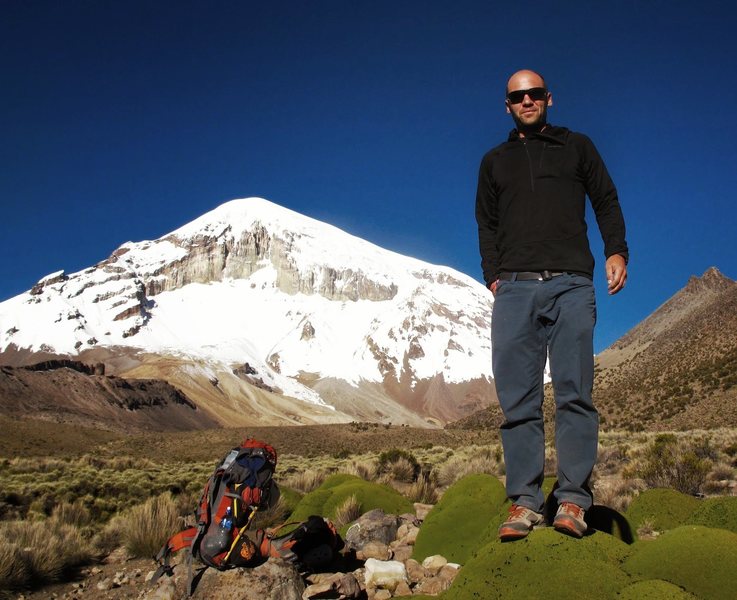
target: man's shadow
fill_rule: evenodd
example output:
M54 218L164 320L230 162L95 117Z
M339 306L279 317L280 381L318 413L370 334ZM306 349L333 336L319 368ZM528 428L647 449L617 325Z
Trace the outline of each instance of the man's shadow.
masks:
M622 514L611 508L606 506L594 504L585 514L585 522L587 523L588 529L585 535L592 535L596 530L617 537L628 544L632 544L635 540L630 524ZM553 489L546 499L544 509L544 516L547 523L552 525L554 519L558 508L558 502L554 494L555 490L559 487L557 481L556 482Z

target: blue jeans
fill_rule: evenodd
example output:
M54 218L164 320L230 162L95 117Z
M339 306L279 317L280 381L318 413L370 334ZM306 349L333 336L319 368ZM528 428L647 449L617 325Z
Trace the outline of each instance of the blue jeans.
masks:
M545 504L541 488L544 476L543 376L548 352L556 406L556 444L559 486L555 493L558 502L569 501L587 509L593 504L588 482L597 457L598 435L598 414L592 403L593 373L593 331L596 319L595 295L592 281L583 276L564 274L545 281L499 281L493 308L492 329L492 364L497 393L505 419L501 431L507 477L506 484L507 495L513 502L540 512Z

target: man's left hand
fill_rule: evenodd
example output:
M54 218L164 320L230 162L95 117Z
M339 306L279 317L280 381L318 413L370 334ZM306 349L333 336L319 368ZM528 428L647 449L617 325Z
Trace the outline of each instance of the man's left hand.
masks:
M613 254L607 259L605 268L607 277L608 287L608 291L610 295L618 293L625 285L627 278L627 267L624 257L618 254Z

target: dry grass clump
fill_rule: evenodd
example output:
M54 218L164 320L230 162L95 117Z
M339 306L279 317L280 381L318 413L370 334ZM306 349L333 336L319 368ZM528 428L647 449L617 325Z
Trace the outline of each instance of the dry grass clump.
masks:
M644 491L647 487L644 481L640 479L623 479L619 477L609 477L609 478L597 480L594 487L594 499L596 504L609 507L619 512L624 512L629 506L634 497L642 491Z
M253 530L270 528L283 523L287 520L290 513L290 509L282 496L275 504L267 509L257 511L250 525L249 529Z
M436 504L439 495L437 485L433 478L422 473L416 480L408 486L404 492L405 497L414 502L418 502L426 504Z
M479 448L474 445L455 454L446 461L438 466L436 471L438 484L444 487L451 485L466 475L478 473L485 473L496 476L504 474L504 465L501 460L502 455L500 446Z
M90 563L96 554L89 542L85 540L77 528L55 521L49 520L45 522L16 521L0 523L0 589L14 589L58 581L69 571L76 567Z
M86 508L81 500L77 500L72 503L67 502L63 502L55 506L52 511L49 521L55 523L73 526L79 528L83 528L91 525L93 521L91 513L88 508Z
M123 517L122 541L129 553L134 557L154 557L169 537L181 529L183 524L176 502L169 492L150 498L144 504L131 508Z
M379 475L378 461L372 460L353 460L344 467L341 471L342 472L360 477L366 481L376 481Z
M728 495L733 487L734 482L737 477L737 473L733 467L726 463L717 463L709 473L703 487L704 494L721 495Z
M402 449L393 448L380 454L378 458L378 470L384 476L383 479L408 483L414 481L418 476L420 472L420 466L418 461L414 454Z
M346 525L353 522L361 516L361 504L356 495L352 495L345 499L343 503L338 506L335 512L334 525L339 529Z
M285 478L280 480L280 485L296 490L304 494L311 492L321 485L325 480L329 474L327 471L321 470L306 469L289 475Z
M404 457L399 457L388 465L389 470L387 475L393 480L408 483L414 481L415 477L416 467L411 461Z

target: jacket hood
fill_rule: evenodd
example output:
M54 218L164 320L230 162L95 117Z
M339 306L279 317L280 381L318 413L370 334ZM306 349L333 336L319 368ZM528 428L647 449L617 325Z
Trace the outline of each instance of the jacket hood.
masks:
M538 139L554 143L565 144L570 130L565 127L561 127L548 124L543 131L526 134L526 139ZM508 142L519 141L520 139L518 129L514 129L509 133Z

